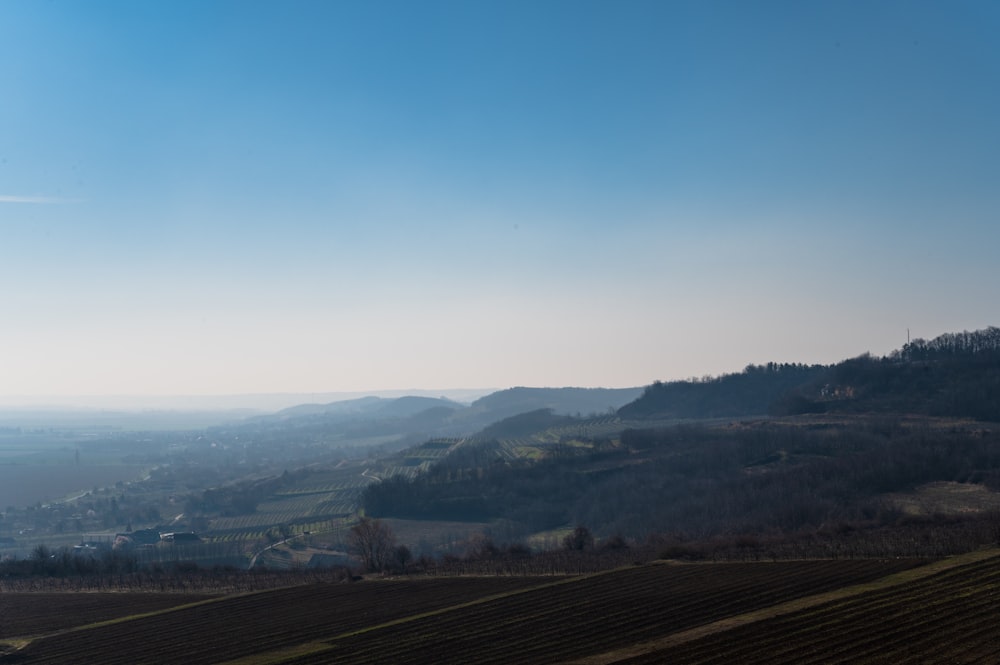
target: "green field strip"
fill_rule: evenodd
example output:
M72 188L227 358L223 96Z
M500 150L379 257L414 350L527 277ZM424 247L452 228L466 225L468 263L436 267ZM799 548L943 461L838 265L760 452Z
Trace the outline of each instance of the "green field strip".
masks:
M608 665L652 654L665 649L764 620L788 615L828 603L856 597L869 592L889 589L920 580L964 566L981 562L1000 556L1000 548L991 548L936 561L908 570L891 574L876 581L848 586L844 588L787 601L770 607L741 614L671 634L659 639L582 658L564 661L564 665Z
M0 640L0 660L4 659L4 657L10 654L15 653L29 644L33 640L30 638L5 638Z

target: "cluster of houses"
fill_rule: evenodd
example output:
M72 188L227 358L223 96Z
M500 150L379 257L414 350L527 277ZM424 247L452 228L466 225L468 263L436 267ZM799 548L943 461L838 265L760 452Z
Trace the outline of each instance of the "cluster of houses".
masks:
M156 529L151 528L113 534L85 534L83 541L73 549L79 552L95 551L112 549L119 550L125 550L141 548L152 548L157 546L161 543L180 544L189 544L203 542L199 535L193 532L161 532Z

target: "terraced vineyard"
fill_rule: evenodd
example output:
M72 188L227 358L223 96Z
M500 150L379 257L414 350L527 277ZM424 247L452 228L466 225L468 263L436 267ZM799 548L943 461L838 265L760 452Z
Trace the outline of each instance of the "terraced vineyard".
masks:
M405 456L401 458L397 464L388 464L380 469L376 476L382 478L386 478L399 475L407 477L412 477L421 471L425 471L437 462L441 460L455 447L463 443L465 439L453 438L436 438L407 450Z
M918 561L843 560L745 564L690 564L638 566L600 574L567 578L539 577L460 577L313 585L230 597L149 616L40 637L10 657L21 663L99 662L104 663L328 663L548 663L600 654L801 597L873 580L916 566Z
M272 527L283 525L290 527L293 532L319 531L353 513L357 508L359 495L368 481L357 474L348 474L341 472L333 472L329 474L313 474L302 483L284 490L260 503L253 514L212 518L207 539L216 542L237 542L244 541L251 543L263 538Z

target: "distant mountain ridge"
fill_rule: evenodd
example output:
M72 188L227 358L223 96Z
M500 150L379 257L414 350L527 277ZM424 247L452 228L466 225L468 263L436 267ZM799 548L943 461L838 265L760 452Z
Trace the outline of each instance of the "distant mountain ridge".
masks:
M469 405L472 411L488 412L494 417L494 421L523 413L540 409L551 409L555 415L577 415L604 414L611 412L638 398L644 392L642 387L616 389L598 388L547 388L516 387L498 391L480 398Z
M349 424L359 433L364 428L385 432L394 426L407 433L414 433L408 428L418 428L420 433L429 436L463 436L473 434L497 422L522 414L544 410L560 416L608 414L640 396L644 390L640 387L621 389L585 388L540 388L516 387L488 394L468 405L445 398L434 398L414 395L391 398L370 396L321 404L304 404L284 409L274 414L253 418L252 422L276 425L283 422L290 426L344 426Z
M261 423L316 428L349 426L350 438L396 433L412 437L469 436L510 418L530 413L540 423L554 423L544 412L554 417L613 415L628 421L700 419L835 412L901 412L937 416L955 416L1000 421L1000 329L993 327L981 331L945 334L929 341L918 339L880 359L866 354L831 365L778 364L748 365L743 371L702 380L656 382L646 387L615 389L567 387L560 388L516 387L492 392L466 405L448 398L411 395L389 398L369 396L323 404L303 404L252 420ZM527 430L531 417L513 423L508 422L501 429Z
M303 416L350 416L373 415L381 417L407 417L435 407L447 407L451 409L465 408L463 404L446 398L434 398L419 396L406 396L395 398L385 398L374 396L367 396L360 398L333 402L326 404L305 404L284 409L274 414L275 417L284 418Z

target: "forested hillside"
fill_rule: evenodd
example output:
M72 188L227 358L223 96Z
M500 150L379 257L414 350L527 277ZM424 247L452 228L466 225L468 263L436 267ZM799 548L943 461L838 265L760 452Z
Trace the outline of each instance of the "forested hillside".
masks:
M667 382L656 382L647 388L639 399L619 409L619 415L626 418L664 418L693 419L763 415L780 408L788 400L791 392L817 381L829 373L827 366L770 363L762 366L750 365L743 372L698 380Z
M750 365L741 372L701 380L657 382L647 388L639 399L619 409L618 414L627 418L680 418L689 419L833 412L854 413L863 412L902 413L971 418L1000 421L1000 328L991 327L980 331L944 334L930 341L917 339L885 357L878 358L867 354L829 366L789 364Z
M571 524L586 524L600 536L620 535L637 539L659 532L701 538L732 534L793 533L836 525L871 526L895 524L903 515L883 498L886 493L907 491L933 481L977 482L1000 491L1000 432L938 427L932 423L879 418L845 421L817 419L807 423L753 422L728 427L692 425L650 430L626 430L618 443L588 449L563 449L563 454L538 461L503 461L497 443L480 443L452 456L412 480L400 476L368 487L363 494L364 508L373 516L482 521L501 519L518 524L525 533Z
M992 329L915 341L882 359L866 355L830 366L766 364L714 379L653 384L634 402L618 409L619 432L592 438L565 435L531 458L512 455L510 437L554 440L555 433L569 431L562 417L543 410L523 414L492 426L424 472L408 477L393 477L367 488L362 500L370 516L489 522L502 519L507 533L526 534L577 524L587 525L599 537L645 538L654 534L673 534L684 540L701 540L745 534L804 534L825 530L894 527L910 519L888 495L911 492L931 482L976 484L990 491L1000 491L1000 429L976 421L1000 420L1000 329Z

